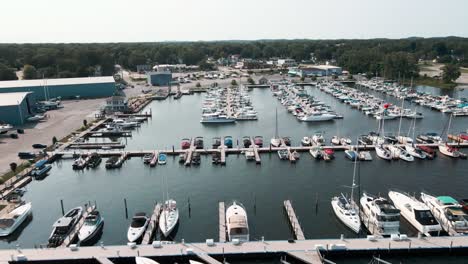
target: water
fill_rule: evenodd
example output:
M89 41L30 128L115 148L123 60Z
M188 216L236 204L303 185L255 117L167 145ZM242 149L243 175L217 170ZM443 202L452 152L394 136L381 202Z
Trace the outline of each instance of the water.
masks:
M42 181L35 181L30 184L24 198L33 203L33 219L12 237L0 241L0 248L13 248L18 244L25 248L46 243L53 223L61 215L60 200L64 202L65 210L89 202L96 202L105 220L104 232L100 239L105 245L126 243L126 232L132 215L137 212L152 212L155 200L161 201L163 196L162 175L166 176L171 197L177 200L180 211L180 223L173 239L179 241L199 242L209 238L218 239L218 202L236 199L242 202L247 208L252 239L284 240L292 237L282 206L284 199L291 199L307 238L338 238L342 233L347 237L356 237L336 219L330 205L331 196L350 191L343 186L351 184L353 164L338 152L334 161L328 163L312 160L308 153L303 153L297 164L282 161L274 154L262 154L262 165L246 162L243 155L231 155L227 157L227 166L221 167L211 165L211 156L203 156L200 167L185 167L178 164L177 157L168 157L167 165L151 168L143 165L141 158L133 158L125 162L123 168L116 170L106 170L102 163L99 168L80 172L72 171L72 160L63 160L54 164L49 176ZM259 120L241 122L231 125L208 126L200 124L200 106L204 95L198 94L183 97L179 100L153 101L146 110L152 109L153 117L147 122L126 141L128 150L178 148L182 138L200 136L205 137L205 145L211 145L212 137L229 135L240 139L246 135L262 135L266 144L274 134L275 121L275 108L278 108L279 132L281 136L290 136L295 144L299 144L302 137L322 130L328 140L337 133L353 138L378 129L376 119L368 117L315 88L308 88L308 92L330 105L339 113L344 114L344 119L321 123L305 123L297 121L272 95L268 89L255 89L250 92L254 106L259 114ZM410 163L399 161L388 162L378 159L373 152L373 162L362 162L360 168L361 189L374 194L386 194L390 188L417 193L424 190L437 195L447 194L459 198L466 198L468 163L463 160L455 160L441 155L433 161L417 161ZM426 118L416 121L416 133L431 131L441 132L448 119L448 115L420 107L418 111L422 111ZM461 131L466 129L466 117L453 119L451 131ZM386 132L398 130L398 120L386 121ZM415 236L415 231L402 220L401 232ZM402 130L407 133L411 121L403 119ZM125 218L124 199L127 199L129 220ZM391 97L384 97L397 105L399 101ZM191 205L190 214L188 208L188 199Z

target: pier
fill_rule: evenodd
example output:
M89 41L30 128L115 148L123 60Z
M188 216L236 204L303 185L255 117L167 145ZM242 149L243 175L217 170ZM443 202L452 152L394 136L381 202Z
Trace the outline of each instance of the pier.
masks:
M196 150L195 145L195 140L193 137L191 140L190 147L187 151L187 154L185 162L185 166L190 166L191 164L193 153Z
M221 165L225 165L226 163L226 151L227 147L223 145L220 148L220 161Z
M288 158L291 163L295 163L296 161L296 159L292 153L291 149L292 148L288 147L287 146Z
M93 205L91 206L86 206L86 207L81 217L78 222L70 233L64 240L60 246L61 247L67 247L72 244L72 243L76 238L81 227L83 226L85 219L89 214L90 213L95 210L95 206Z
M160 203L156 203L152 214L146 231L142 240L142 244L151 244L153 236L158 228L158 224L159 218L161 212L162 206Z
M213 245L205 243L173 243L163 244L158 249L151 245L139 245L132 247L125 245L105 246L79 247L74 250L64 247L53 249L8 249L0 251L0 262L4 263L23 260L32 261L61 261L86 259L86 260L103 258L112 259L121 257L164 257L179 256L194 257L206 256L219 259L237 255L248 258L249 254L253 256L283 253L295 257L307 263L315 263L321 256L314 256L314 252L320 252L323 256L345 254L349 256L371 256L375 254L428 254L449 254L455 252L466 253L468 249L468 236L456 236L454 237L441 237L407 238L399 240L393 240L389 238L379 238L370 240L366 238L346 239L323 239L299 240L294 243L287 241L250 241L237 245L227 242Z
M292 257L301 261L308 264L319 264L323 263L323 261L319 254L321 253L317 250L313 251L305 252L288 252L287 254Z
M226 242L226 238L227 232L226 228L225 209L225 203L223 202L219 202L219 242Z
M285 200L287 201L284 201L284 207L285 209L295 237L298 240L305 240L305 236L304 236L303 232L296 215L291 203L289 200Z
M68 148L71 149L121 149L125 148L125 144L106 142L102 142L100 143L73 143L69 144Z

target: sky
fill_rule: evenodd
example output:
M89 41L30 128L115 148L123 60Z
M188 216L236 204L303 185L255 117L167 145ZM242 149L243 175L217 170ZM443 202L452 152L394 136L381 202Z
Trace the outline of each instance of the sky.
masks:
M264 39L347 39L426 37L460 36L468 38L468 0L267 0L140 0L136 1L108 0L2 0L0 14L0 43L101 42L148 42L171 41L247 40Z

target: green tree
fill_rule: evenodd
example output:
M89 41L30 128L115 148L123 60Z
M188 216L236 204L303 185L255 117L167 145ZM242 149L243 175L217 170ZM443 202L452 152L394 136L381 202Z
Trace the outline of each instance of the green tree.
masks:
M58 141L58 139L54 136L52 139L52 142L54 146Z
M301 76L300 81L303 82L305 81L305 77L303 76Z
M30 79L37 79L37 71L35 67L31 65L25 65L23 69L23 79L27 80Z
M0 63L0 80L17 80L17 77L13 68L11 68L7 67L7 65Z
M237 86L237 81L233 79L231 82L232 87L233 86Z
M16 172L17 167L17 163L13 162L9 164L10 166L11 171Z
M251 77L248 77L247 82L252 85L256 83L255 82Z
M200 82L197 82L196 85L197 88L200 88L201 86Z
M442 69L443 73L442 74L442 78L444 82L449 83L459 78L461 74L459 67L460 66L458 66L454 64L446 64Z

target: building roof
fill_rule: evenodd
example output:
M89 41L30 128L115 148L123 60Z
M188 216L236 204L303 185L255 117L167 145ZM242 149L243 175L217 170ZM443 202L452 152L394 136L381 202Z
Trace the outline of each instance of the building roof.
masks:
M23 101L26 96L33 92L16 92L14 93L1 93L0 96L0 106L12 106L17 105Z
M108 83L115 83L113 76L105 76L101 77L93 77L71 78L47 79L24 80L4 81L0 81L0 88L15 88L24 87L47 86L67 85L84 84Z

